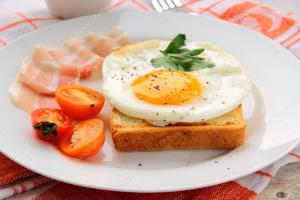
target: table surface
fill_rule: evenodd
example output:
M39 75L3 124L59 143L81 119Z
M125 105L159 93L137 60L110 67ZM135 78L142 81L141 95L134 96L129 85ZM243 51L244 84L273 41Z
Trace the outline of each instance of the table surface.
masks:
M300 162L296 162L298 163L293 163L286 166L282 167L271 181L267 188L263 190L261 194L257 198L257 200L300 200ZM0 0L1 15L5 15L17 11L23 11L33 9L46 9L46 6L43 0L10 0L2 1ZM288 10L297 14L293 17L300 19L299 12L300 0L251 0L255 2L267 4L267 5L279 8L283 10Z
M300 162L296 162L283 167L279 170L275 176L271 181L267 188L263 190L261 194L258 196L256 200L300 200Z

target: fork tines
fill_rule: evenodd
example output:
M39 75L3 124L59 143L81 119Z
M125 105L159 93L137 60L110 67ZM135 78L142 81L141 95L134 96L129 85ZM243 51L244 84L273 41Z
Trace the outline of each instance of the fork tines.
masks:
M179 0L152 0L152 4L154 8L157 12L161 12L167 10L172 9L176 7L181 7L182 5L181 1Z

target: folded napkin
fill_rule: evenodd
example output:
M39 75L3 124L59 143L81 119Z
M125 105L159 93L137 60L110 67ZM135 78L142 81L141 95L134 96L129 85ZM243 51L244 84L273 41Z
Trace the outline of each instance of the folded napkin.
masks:
M154 199L169 200L186 200L190 199L209 200L248 200L253 199L264 189L280 167L292 162L296 162L300 160L300 144L295 149L273 164L263 169L245 177L229 182L205 188L178 192L158 193L145 194L143 193L135 193L115 192L85 188L59 182L37 174L15 163L0 153L0 199L8 198L13 199L59 200L63 199L70 200L84 199L115 200L144 199L150 200ZM293 16L293 14L287 11L281 11L249 1L227 0L189 0L184 2L184 6L176 11L202 14L236 23L258 31L276 41L291 51L294 55L300 59L300 24ZM42 26L59 21L48 14L47 10L35 10L30 12L20 13L22 12L13 13L9 16L0 18L0 46L5 46L11 41L27 32L32 31ZM111 6L111 12L123 10L142 10L147 11L153 9L147 0L115 0Z

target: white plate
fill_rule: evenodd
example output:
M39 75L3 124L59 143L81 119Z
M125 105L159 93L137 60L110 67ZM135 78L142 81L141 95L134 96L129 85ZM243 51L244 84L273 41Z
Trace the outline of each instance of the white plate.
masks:
M1 124L0 134L1 132L0 146L3 153L20 164L40 174L69 183L94 188L120 191L141 192L158 192L182 190L203 187L232 180L256 171L272 163L291 150L299 141L299 125L300 95L298 88L300 84L300 66L296 58L285 49L257 33L235 25L214 19L198 16L183 14L166 13L162 14L154 13L125 13L121 14L110 14L84 17L62 22L36 31L18 40L0 51L0 67L1 110L0 114ZM34 138L29 121L29 115L13 106L7 95L7 89L17 74L21 60L30 50L33 45L39 43L57 45L62 41L74 35L90 31L103 33L109 31L114 26L118 26L132 38L138 40L153 38L159 38L170 39L180 32L186 33L189 40L203 40L210 41L222 47L240 60L245 67L248 74L253 83L253 88L249 97L243 102L244 108L244 114L248 124L247 133L248 133L246 145L231 151L221 150L194 150L122 153L116 152L112 144L109 133L103 151L87 161L78 161L66 157L53 147ZM108 119L109 109L107 106L102 117ZM93 88L100 88L100 83L93 83Z

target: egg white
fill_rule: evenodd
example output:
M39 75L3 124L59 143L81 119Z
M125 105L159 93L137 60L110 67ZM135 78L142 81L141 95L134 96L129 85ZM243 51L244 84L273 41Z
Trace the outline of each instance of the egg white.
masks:
M179 105L157 105L145 102L137 98L131 91L131 85L134 80L154 70L158 70L163 68L154 68L151 64L151 59L161 55L159 51L166 48L169 41L153 40L146 41L127 46L113 53L106 57L103 63L103 92L110 101L113 107L130 116L147 120L155 125L162 126L170 123L183 122L188 123L205 121L222 115L231 111L239 105L250 90L250 83L243 71L239 61L218 47L207 42L189 42L186 46L188 49L205 48L201 56L208 59L216 65L212 68L206 68L191 72L199 81L204 87L203 94L196 100L190 103Z

